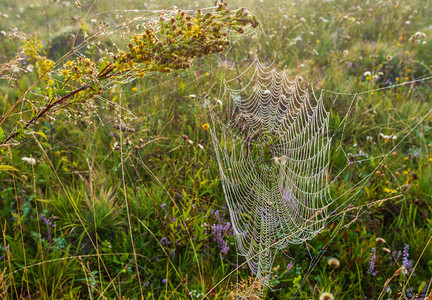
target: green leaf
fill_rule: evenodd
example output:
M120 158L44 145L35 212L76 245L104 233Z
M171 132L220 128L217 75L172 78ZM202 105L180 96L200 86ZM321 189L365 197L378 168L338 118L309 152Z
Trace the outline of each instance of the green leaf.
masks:
M42 136L45 140L48 140L47 136L41 131L37 131L39 132L30 132L27 134L34 134Z
M421 283L418 289L418 294L420 294L424 288L426 284L426 282L425 281L421 282Z
M11 166L7 165L0 165L0 171L19 171L19 170Z
M106 58L99 64L98 71L99 73L106 67L107 63L107 59Z
M1 143L4 139L4 132L2 128L0 126L0 141Z
M68 94L69 91L65 89L54 89L53 92L54 94L59 96L63 96L67 94Z
M21 216L13 212L12 211L12 216L17 219L17 225L20 225L24 216L25 215L21 215Z

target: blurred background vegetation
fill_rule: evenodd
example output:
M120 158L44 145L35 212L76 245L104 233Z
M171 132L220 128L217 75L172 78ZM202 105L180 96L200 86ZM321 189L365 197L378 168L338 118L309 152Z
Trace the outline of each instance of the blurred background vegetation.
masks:
M226 52L194 60L191 69L164 74L154 74L113 88L90 101L72 106L40 120L19 140L0 149L0 214L2 237L0 245L0 294L2 298L97 299L101 298L190 299L232 299L251 292L252 273L246 268L236 268L243 260L238 257L208 130L209 119L203 104L205 98L218 100L221 93L221 79L234 77L257 58L312 82L317 89L347 92L367 91L432 76L432 2L419 0L403 1L312 0L302 1L236 1L229 1L229 8L245 7L260 20L259 34L238 39ZM431 80L358 95L345 126L345 136L336 135L345 152L333 151L331 173L334 177L347 160L366 159L333 183L332 195L342 204L354 191L359 193L341 221L344 227L332 222L314 239L303 245L289 247L275 260L272 287L255 299L318 299L323 292L329 292L337 299L420 299L430 295L432 283L432 185L432 157ZM3 70L0 81L0 115L4 114L38 78L37 68L25 57L11 67L6 67L22 46L17 29L29 36L34 33L40 37L43 56L56 61L98 29L101 24L113 24L141 13L156 18L160 12L147 11L171 8L174 1L68 1L14 1L0 0L0 60ZM31 98L44 97L44 85L40 81L2 126L0 138L4 139L21 119L31 115ZM340 95L331 110L331 130L338 128L352 101L352 95ZM214 1L175 1L177 8L192 9L214 6ZM125 49L128 41L117 36L100 41L113 52L116 44ZM97 47L90 45L79 51L91 59L99 60ZM372 171L374 175L360 190L354 185ZM332 104L336 96L324 91L328 105ZM390 154L375 173L375 167L386 154ZM221 248L221 237L229 248ZM311 265L311 256L319 259ZM147 10L129 13L124 10Z

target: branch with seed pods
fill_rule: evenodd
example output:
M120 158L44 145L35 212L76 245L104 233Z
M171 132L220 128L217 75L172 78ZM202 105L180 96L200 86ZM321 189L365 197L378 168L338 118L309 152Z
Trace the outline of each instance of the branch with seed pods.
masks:
M199 8L194 17L181 10L176 11L172 16L168 17L163 13L156 23L148 23L145 31L140 35L135 35L127 45L128 51L120 51L116 54L107 55L96 64L88 58L81 56L75 60L66 62L60 70L60 85L61 94L56 94L54 87L49 87L49 100L43 108L1 142L0 145L5 145L20 135L33 124L60 106L64 108L78 102L84 102L105 92L109 87L127 82L125 79L136 78L141 78L152 72L169 73L173 70L182 70L190 68L193 58L205 56L215 53L223 52L230 43L228 39L230 30L242 35L247 28L256 28L259 24L256 17L243 8L234 11L228 10L226 2L219 5L215 11L204 13ZM42 62L50 67L54 65L45 58L37 54L32 46L31 55L36 60L36 64ZM54 85L51 74L45 70L42 76L49 85ZM1 126L16 106L14 106L0 118ZM66 82L79 87L69 91L65 90Z

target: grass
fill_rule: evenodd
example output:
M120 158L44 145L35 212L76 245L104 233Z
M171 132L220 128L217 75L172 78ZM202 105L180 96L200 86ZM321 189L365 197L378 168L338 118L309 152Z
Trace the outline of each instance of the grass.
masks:
M0 245L0 294L2 298L95 299L103 298L190 299L230 299L248 292L253 283L251 271L241 266L245 259L236 255L235 240L228 229L224 238L230 249L223 254L211 226L230 223L209 132L201 126L210 120L203 103L206 94L212 99L221 96L221 79L237 77L237 68L225 68L222 62L236 60L239 73L257 56L264 62L275 61L275 67L307 79L318 89L346 92L368 91L432 75L431 6L426 1L374 2L337 0L328 2L310 1L232 1L230 7L245 6L261 20L261 34L240 39L225 53L197 59L190 70L168 74L155 74L112 89L90 102L79 104L34 125L31 131L44 134L28 134L15 147L1 148L0 163L18 169L0 171L0 214L2 237ZM255 297L265 299L316 299L325 291L332 293L336 299L411 299L430 294L432 285L432 222L432 151L431 80L358 95L351 110L352 95L335 96L323 91L327 107L331 109L330 131L334 136L335 147L331 157L332 195L337 200L338 214L318 236L302 245L293 245L280 253L275 261L272 288ZM58 58L66 50L58 48L59 40L82 26L82 19L90 31L92 18L109 23L116 23L116 11L97 17L97 12L109 10L168 8L172 3L124 1L116 3L81 1L81 10L73 1L65 12L64 3L23 1L12 3L0 1L0 12L9 16L0 18L0 31L16 27L27 34L38 32L49 57ZM36 79L36 74L20 71L0 80L0 107L3 115ZM16 38L2 36L0 60L3 64L11 59L21 43ZM16 120L28 116L29 104L24 104L2 128L8 134ZM342 176L336 177L350 159L366 159L350 167ZM424 32L427 36L416 44L408 40L417 32ZM327 265L330 257L338 258L340 266L336 268ZM178 1L177 7L194 9L194 4ZM34 157L36 165L26 164L21 157ZM404 258L413 265L406 273L402 267ZM98 52L87 48L89 58L96 58ZM381 133L398 139L384 139ZM211 0L201 6L213 6ZM359 156L359 149L369 157ZM342 120L349 110L346 124ZM375 266L370 273L372 259ZM363 179L364 185L356 186Z

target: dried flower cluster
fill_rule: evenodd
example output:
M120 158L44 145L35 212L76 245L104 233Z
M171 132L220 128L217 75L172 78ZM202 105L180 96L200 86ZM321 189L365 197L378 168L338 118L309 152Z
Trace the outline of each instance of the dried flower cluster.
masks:
M229 10L226 3L219 5L215 12L209 12L203 15L200 9L195 17L188 15L183 10L178 10L176 14L168 18L163 14L156 25L149 24L143 34L134 36L128 46L128 53L122 51L114 58L114 62L98 76L106 79L113 70L117 75L132 70L139 78L151 71L164 72L168 73L172 70L188 69L193 58L224 51L225 47L229 45L228 30L234 30L242 34L246 27L257 27L258 23L255 16L251 15L246 9L241 8L236 11Z
M172 70L188 69L193 59L201 56L224 51L229 44L229 32L234 31L242 35L249 28L254 28L259 25L256 17L243 8L233 11L229 10L226 3L222 3L215 11L204 13L199 9L194 17L181 10L169 15L163 13L156 24L149 22L141 35L134 35L128 46L128 52L120 51L116 54L107 54L96 63L81 55L75 60L67 61L57 72L53 72L55 62L40 54L42 46L37 36L31 36L23 41L23 53L28 60L36 65L38 75L45 85L46 95L49 100L44 102L46 106L32 105L36 113L32 118L13 131L1 144L5 144L23 132L31 125L47 114L58 109L53 108L58 106L66 107L76 102L84 102L102 93L107 89L117 84L121 84L130 81L126 79L140 78L151 72L161 72L168 73ZM0 125L18 105L19 101L16 106L12 107L0 120Z
M246 281L243 277L237 284L231 284L230 288L231 290L230 292L230 296L234 299L241 299L262 300L261 296L263 287L262 283L256 278L249 276Z

